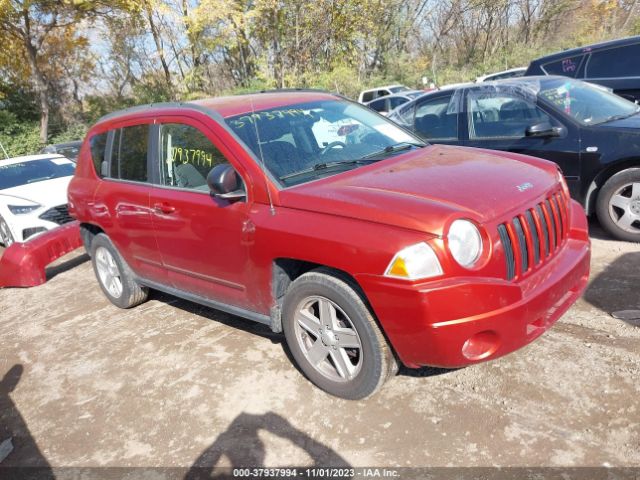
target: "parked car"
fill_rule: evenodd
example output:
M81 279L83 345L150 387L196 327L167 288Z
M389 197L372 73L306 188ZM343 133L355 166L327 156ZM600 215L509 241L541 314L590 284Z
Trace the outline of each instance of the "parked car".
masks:
M76 163L82 141L74 141L65 143L48 145L41 150L40 153L45 154L49 154L53 153L62 155Z
M425 91L419 90L408 90L408 91L398 94L389 95L364 104L368 107L386 116L390 111L426 93Z
M67 211L67 187L74 173L75 164L63 156L49 154L17 157L0 161L0 241L6 248L15 242L22 242L35 236L72 220Z
M638 105L623 99L600 88L581 81L557 76L525 77L498 82L478 84L470 87L426 95L401 107L388 117L411 129L422 138L431 142L500 150L526 154L553 161L560 166L567 180L571 196L583 205L588 214L597 214L602 226L617 239L640 242L640 118Z
M327 93L282 91L181 103L145 106L119 112L101 119L88 133L69 192L71 213L81 222L81 232L102 290L112 303L126 309L146 300L149 287L260 322L283 334L294 359L310 381L333 395L353 399L371 396L396 369L396 358L407 366L459 367L502 356L529 343L551 326L581 294L587 282L590 255L586 218L580 206L569 198L565 181L554 163L520 155L423 144L417 137L361 105ZM345 138L328 143L318 137L324 132Z
M358 100L359 103L367 103L372 101L378 98L403 92L410 91L410 89L403 85L389 85L362 91L359 95Z
M476 79L476 83L508 79L509 78L515 78L520 77L524 75L528 67L518 67L495 73L477 77Z
M631 101L640 101L640 36L635 36L573 49L546 56L532 61L524 75L530 76L539 75L561 75L602 85L611 88L617 94Z

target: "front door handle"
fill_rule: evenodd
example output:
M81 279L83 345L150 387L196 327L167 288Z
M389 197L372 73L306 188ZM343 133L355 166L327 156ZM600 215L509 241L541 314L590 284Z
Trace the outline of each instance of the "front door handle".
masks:
M162 202L160 203L155 203L153 206L154 210L158 213L165 214L170 214L176 211L175 207L171 205L166 202Z

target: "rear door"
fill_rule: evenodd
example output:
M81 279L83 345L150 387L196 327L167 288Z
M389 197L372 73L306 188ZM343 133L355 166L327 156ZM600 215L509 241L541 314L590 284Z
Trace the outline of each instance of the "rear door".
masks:
M560 121L558 115L538 105L535 95L527 96L514 89L505 89L486 88L482 89L471 89L467 92L465 102L465 114L468 126L468 138L465 145L474 147L507 151L538 157L555 162L561 167L573 193L579 191L580 165L579 131L576 126L564 120ZM526 135L526 128L543 123L547 123L562 130L558 137L535 137Z
M137 275L156 282L166 282L166 273L162 266L155 239L149 200L153 187L150 182L149 156L151 119L139 120L121 124L111 134L107 145L108 151L105 175L99 185L95 195L95 200L91 206L94 218L99 222L119 251Z
M249 274L248 253L248 240L252 233L247 199L236 201L222 200L211 195L206 179L211 169L220 164L234 161L229 151L210 128L194 119L181 117L158 117L154 135L156 146L154 154L156 185L150 197L155 236L162 260L174 288L213 300L249 309L246 287Z

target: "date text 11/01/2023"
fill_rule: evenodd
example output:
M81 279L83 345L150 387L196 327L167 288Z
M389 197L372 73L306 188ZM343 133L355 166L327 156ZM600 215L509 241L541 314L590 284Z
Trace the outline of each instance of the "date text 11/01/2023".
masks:
M387 468L329 468L316 467L310 468L247 468L233 469L233 478L242 479L247 478L310 478L314 479L329 478L347 479L354 478L396 478L400 477L400 473L397 469Z

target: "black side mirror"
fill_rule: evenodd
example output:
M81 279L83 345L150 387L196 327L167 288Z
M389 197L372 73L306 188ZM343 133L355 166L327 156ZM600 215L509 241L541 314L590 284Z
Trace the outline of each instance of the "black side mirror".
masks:
M526 129L525 134L528 137L559 137L562 132L562 128L553 126L548 122L542 122L530 126Z
M239 176L232 166L226 163L215 166L209 173L207 177L207 182L212 194L219 198L230 200L245 198L246 197L246 193L242 187L242 182Z

